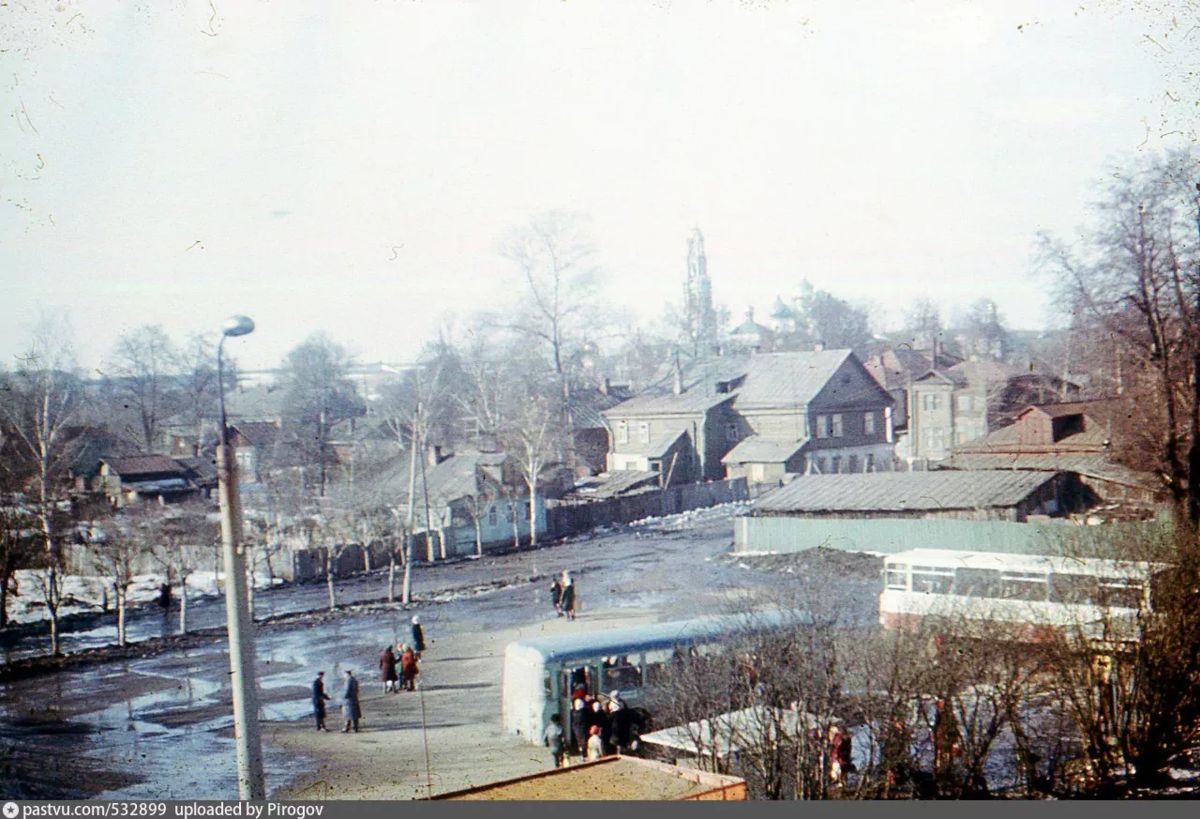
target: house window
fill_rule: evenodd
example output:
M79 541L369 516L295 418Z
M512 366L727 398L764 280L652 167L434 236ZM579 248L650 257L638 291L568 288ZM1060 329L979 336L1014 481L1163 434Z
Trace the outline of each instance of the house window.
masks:
M816 438L824 438L828 437L828 416L818 415L816 418Z
M940 395L936 394L926 394L922 396L922 405L924 410L929 411L936 411L940 409Z
M488 526L494 526L500 521L497 521L496 507L491 505L488 509Z
M873 412L868 412L864 414L863 432L867 436L874 436L876 432L876 414Z
M840 414L835 414L831 416L832 428L832 437L839 438L843 436L843 416Z
M867 454L864 459L864 472L875 472L874 454Z
M957 409L961 412L969 412L973 411L973 401L972 396L966 395L961 395L957 397Z
M968 434L964 431L958 431L956 434L956 439L958 444L964 444L968 439Z
M650 443L650 427L649 422L641 422L639 425L639 441L642 443Z
M726 433L727 441L734 442L739 439L739 434L738 425L733 422L726 424Z
M841 460L840 456L832 456L831 461L831 468L830 470L831 474L835 474L840 473L841 469Z
M855 455L849 455L848 458L848 466L847 471L851 473L858 473L858 457Z
M506 520L511 523L514 519L514 506L510 502L506 509Z
M827 465L825 458L818 458L817 461L817 471L821 474L825 474Z
M619 421L617 427L617 437L618 443L625 444L629 443L629 435L628 424L624 421Z

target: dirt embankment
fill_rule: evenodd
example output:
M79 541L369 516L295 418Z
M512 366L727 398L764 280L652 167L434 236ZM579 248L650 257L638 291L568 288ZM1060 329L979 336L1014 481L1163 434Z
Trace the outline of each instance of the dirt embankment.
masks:
M772 554L748 555L733 553L721 555L716 560L753 570L805 577L835 577L857 579L873 579L879 577L882 570L882 559L875 555L828 548L813 548L801 552Z

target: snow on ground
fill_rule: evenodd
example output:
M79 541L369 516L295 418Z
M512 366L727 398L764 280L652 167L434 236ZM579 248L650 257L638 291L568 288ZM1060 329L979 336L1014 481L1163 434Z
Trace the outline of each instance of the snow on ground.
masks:
M659 517L649 517L633 521L628 525L632 528L652 526L661 530L683 530L704 522L721 519L728 518L749 507L750 501L737 501L715 506L696 509L672 515Z
M60 576L63 601L59 609L60 616L103 611L106 596L110 611L115 604L111 583L106 583L103 577L72 575ZM10 593L7 606L10 621L16 623L34 622L47 619L45 603L42 595L43 573L32 570L18 570L15 577L18 594ZM161 586L165 581L165 575L157 574L135 575L128 594L128 604L136 606L157 600ZM211 571L197 571L188 576L187 582L189 599L219 596L218 583L223 583L224 574ZM271 579L262 575L256 575L255 588L266 588L272 584ZM281 584L284 580L274 577L273 584ZM180 593L177 583L173 591L177 597Z

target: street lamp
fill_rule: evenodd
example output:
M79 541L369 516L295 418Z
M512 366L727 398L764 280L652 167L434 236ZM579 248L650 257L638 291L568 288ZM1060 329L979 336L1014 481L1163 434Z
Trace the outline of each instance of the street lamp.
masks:
M241 511L239 502L237 465L229 438L224 391L223 346L227 338L247 335L253 331L254 323L249 317L239 315L229 318L222 326L222 335L217 349L220 408L220 435L217 459L223 552L226 578L225 589L239 795L242 800L262 800L266 799L256 685L256 653L252 619L249 608L243 556L239 549L241 530Z

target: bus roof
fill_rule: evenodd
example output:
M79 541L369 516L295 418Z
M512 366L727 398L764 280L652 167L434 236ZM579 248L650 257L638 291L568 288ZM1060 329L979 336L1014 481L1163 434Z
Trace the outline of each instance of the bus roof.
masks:
M511 643L506 651L522 650L535 652L545 660L625 653L630 651L664 649L741 632L761 632L788 625L799 626L812 624L813 618L808 612L790 611L766 611L733 616L717 616L574 634L563 634Z
M887 565L902 564L947 568L988 569L1006 571L1102 576L1147 576L1151 573L1168 567L1164 564L1141 561L1123 561L1095 558L1017 554L997 552L975 552L933 549L914 549L887 556L885 561Z

